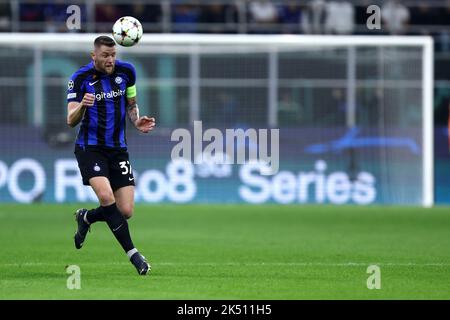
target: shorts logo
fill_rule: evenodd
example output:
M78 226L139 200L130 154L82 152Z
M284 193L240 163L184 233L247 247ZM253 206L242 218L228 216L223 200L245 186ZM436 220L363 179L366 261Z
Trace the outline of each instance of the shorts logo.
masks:
M98 166L97 162L93 168L94 171L99 172L101 170L100 166Z
M118 84L122 83L122 78L119 76L118 75L115 79L116 84Z
M68 85L68 89L71 90L74 88L74 84L73 80L69 80Z

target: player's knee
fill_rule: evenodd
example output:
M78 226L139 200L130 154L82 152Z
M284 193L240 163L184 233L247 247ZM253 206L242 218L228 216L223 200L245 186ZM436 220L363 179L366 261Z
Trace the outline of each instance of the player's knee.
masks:
M134 208L133 204L126 204L121 206L120 210L125 219L130 219L133 215Z
M113 204L115 201L113 192L110 190L102 190L97 193L100 202L102 206L107 206Z

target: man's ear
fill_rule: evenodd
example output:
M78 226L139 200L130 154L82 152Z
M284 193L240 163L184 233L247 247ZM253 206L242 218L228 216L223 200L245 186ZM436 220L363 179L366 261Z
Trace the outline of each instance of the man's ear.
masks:
M95 52L93 51L92 50L90 54L92 59L93 61L95 57Z

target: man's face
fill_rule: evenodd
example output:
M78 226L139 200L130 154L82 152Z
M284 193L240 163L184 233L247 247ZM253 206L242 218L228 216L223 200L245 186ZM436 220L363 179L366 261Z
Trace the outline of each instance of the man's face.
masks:
M102 45L99 47L95 48L94 52L92 54L92 58L94 62L96 69L104 73L111 74L113 73L115 64L116 56L116 51L115 46L111 47L105 46L106 45Z

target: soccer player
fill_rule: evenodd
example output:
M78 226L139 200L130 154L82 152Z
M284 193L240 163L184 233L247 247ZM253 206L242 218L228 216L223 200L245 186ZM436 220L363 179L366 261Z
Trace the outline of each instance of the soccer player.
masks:
M135 267L140 275L146 275L150 270L150 265L142 254L135 248L130 235L127 219L132 217L134 205L134 178L129 160L125 135L126 115L137 130L144 133L150 132L155 127L155 119L146 116L140 117L138 106L136 102L136 76L135 69L132 64L117 60L114 40L106 35L95 38L91 62L74 73L69 81L67 98L68 104L67 125L74 127L81 122L75 145L75 154L82 177L84 185L90 185L96 193L100 204L98 208L88 210L83 208L76 211L75 215L78 228L74 237L75 247L80 250L91 224L100 221L105 221Z

